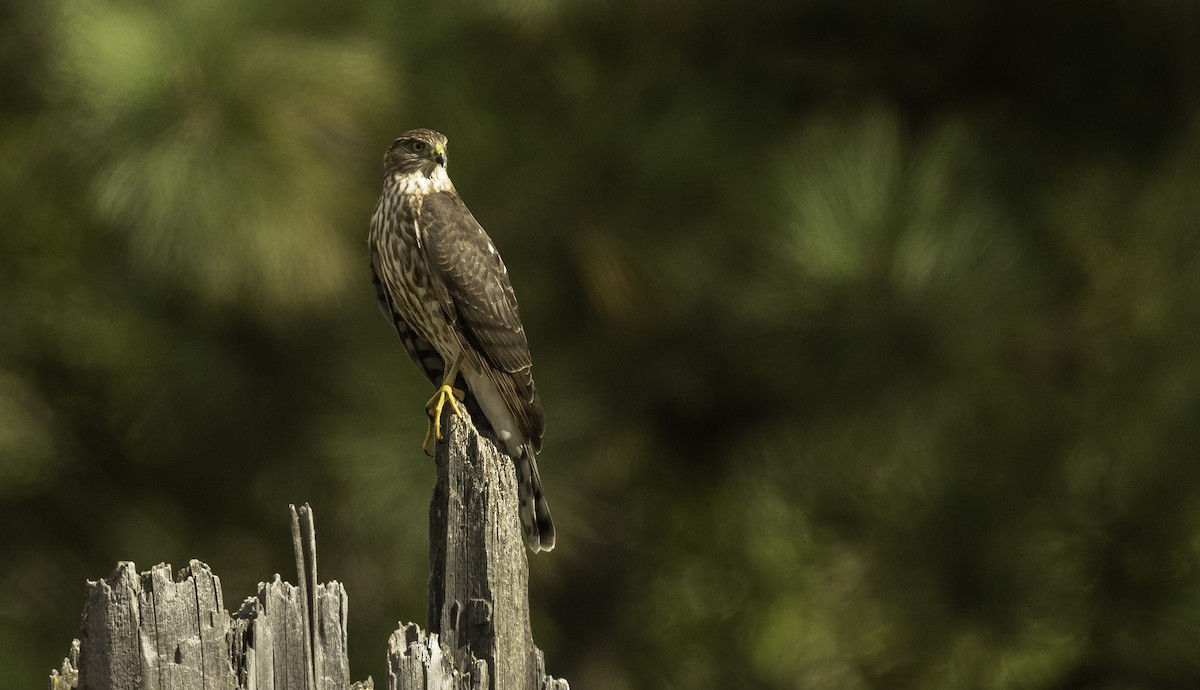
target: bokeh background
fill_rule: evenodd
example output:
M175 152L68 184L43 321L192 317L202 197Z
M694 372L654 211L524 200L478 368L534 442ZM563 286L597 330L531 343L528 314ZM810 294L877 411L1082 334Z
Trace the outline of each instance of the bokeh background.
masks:
M503 251L521 301L549 424L541 466L561 534L556 551L530 558L534 633L552 672L579 688L1196 688L1200 683L1200 12L1193 2L904 2L646 0L325 3L312 0L0 0L0 673L5 687L40 687L78 630L84 579L106 576L117 562L207 561L222 578L229 608L277 571L293 578L286 503L310 501L317 512L322 576L348 585L353 676L383 678L385 638L399 620L424 622L428 503L434 467L419 451L428 388L377 311L366 265L366 228L380 187L382 152L399 132L420 125L446 132L456 186Z

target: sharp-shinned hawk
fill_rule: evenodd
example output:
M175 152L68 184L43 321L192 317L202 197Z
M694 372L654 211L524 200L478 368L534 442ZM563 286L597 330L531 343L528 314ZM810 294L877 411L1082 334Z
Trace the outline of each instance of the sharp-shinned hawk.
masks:
M544 430L544 415L532 375L530 351L507 270L492 241L462 201L447 173L446 136L428 129L414 129L397 138L385 154L384 188L372 219L369 238L371 266L380 306L395 328L411 357L438 390L426 406L431 421L424 445L428 453L441 437L441 411L448 404L455 414L462 399L475 420L482 416L516 464L522 527L532 551L548 551L555 545L555 533L536 464Z

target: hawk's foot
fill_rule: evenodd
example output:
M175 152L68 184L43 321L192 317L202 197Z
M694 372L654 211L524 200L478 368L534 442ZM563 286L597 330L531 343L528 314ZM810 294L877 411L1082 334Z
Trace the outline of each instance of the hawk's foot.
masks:
M461 410L457 402L465 398L465 392L454 388L448 384L443 384L429 401L426 406L426 411L430 418L425 438L422 446L427 455L433 456L436 442L442 440L441 419L443 409L448 402L454 415L461 416Z

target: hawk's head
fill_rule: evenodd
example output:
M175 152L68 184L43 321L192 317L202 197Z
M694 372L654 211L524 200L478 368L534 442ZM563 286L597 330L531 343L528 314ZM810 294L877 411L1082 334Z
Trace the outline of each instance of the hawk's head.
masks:
M385 179L389 179L419 173L428 180L440 171L443 176L447 163L446 153L447 139L444 135L430 129L414 129L403 134L390 146L385 156Z

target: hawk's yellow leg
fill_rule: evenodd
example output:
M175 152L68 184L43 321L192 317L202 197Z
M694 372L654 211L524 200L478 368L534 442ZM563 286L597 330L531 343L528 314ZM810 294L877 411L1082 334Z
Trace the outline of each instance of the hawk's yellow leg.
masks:
M442 384L432 398L427 402L426 409L427 413L430 417L429 425L422 446L427 455L433 455L434 446L437 441L443 438L441 427L441 416L444 406L448 403L454 415L461 416L461 411L457 401L465 399L465 391L453 388L464 354L460 352L449 369L445 373Z

